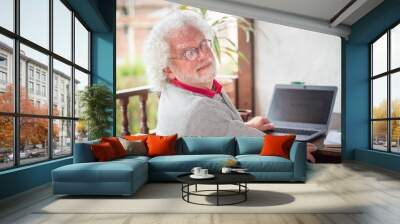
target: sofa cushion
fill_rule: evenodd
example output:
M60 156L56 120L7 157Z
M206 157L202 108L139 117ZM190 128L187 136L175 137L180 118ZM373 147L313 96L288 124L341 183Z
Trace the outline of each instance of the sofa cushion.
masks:
M101 139L102 143L104 142L108 142L112 147L114 151L117 158L121 158L126 156L126 152L123 146L117 137L104 137L102 138Z
M144 142L140 140L127 140L123 138L118 138L123 146L126 152L126 155L138 155L143 156L147 155L147 150L145 142Z
M91 149L96 159L96 161L100 161L101 162L113 160L117 158L118 158L115 151L110 143L106 142L104 142L97 144L93 144L91 145Z
M175 135L166 136L150 135L148 136L146 141L148 149L148 151L147 155L152 157L156 156L171 155L175 155L176 153L176 146L177 134L173 134Z
M205 155L184 155L164 156L154 157L149 160L149 170L153 172L156 171L160 171L167 172L171 171L178 172L190 172L193 167L202 167L208 169L212 172L218 171L226 164L229 159L236 159L230 155L223 155L207 154Z
M264 144L262 149L260 153L260 155L265 156L277 156L282 157L288 159L290 159L289 154L290 154L290 150L292 145L295 140L296 136L291 134L287 135L271 135L269 134L264 136Z
M139 159L130 159L129 162L127 159L117 160L104 162L79 163L67 165L56 169L52 171L53 181L62 182L128 182L132 181L132 177L135 172L147 172L147 163ZM147 173L142 173L147 176Z
M237 146L236 151L236 155L253 154L259 154L263 146L264 142L264 138L262 137L238 137L236 138Z
M177 142L177 154L193 155L206 154L219 154L234 155L235 151L235 142L233 137L181 137Z
M91 145L94 144L98 144L101 142L98 138L98 140L96 140L84 142L75 143L74 148L73 162L76 163L94 162L97 160L96 159L92 151L91 150Z
M146 156L133 155L129 155L131 156L126 156L126 157L115 160L112 161L115 162L125 162L129 163L136 160L146 162L151 158Z
M273 156L248 155L239 155L235 157L238 161L241 168L247 168L249 172L292 172L293 170L293 165L292 161L289 160L281 157Z

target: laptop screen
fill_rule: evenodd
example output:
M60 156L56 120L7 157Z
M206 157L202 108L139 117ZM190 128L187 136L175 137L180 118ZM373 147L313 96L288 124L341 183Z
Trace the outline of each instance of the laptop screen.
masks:
M301 88L275 88L274 94L270 108L268 118L272 121L299 122L304 123L323 124L327 124L333 105L336 93L335 89L325 90L320 90Z

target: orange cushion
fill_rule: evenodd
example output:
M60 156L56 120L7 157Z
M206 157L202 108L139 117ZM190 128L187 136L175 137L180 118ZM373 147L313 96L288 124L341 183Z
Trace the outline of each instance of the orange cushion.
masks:
M98 144L93 144L91 145L91 149L97 161L107 161L112 160L117 158L117 157L113 148L111 144L107 142L103 142Z
M264 142L263 147L260 153L260 155L265 156L278 156L283 157L287 159L289 159L290 155L290 150L296 136L294 135L265 135L264 138Z
M153 156L170 155L175 155L176 153L176 146L177 134L169 136L164 136L150 135L148 136L146 141L148 148L148 156L155 157Z
M103 137L102 139L101 137L101 142L106 142L110 143L110 144L114 150L115 151L115 155L119 158L127 156L126 155L126 151L121 143L117 137Z

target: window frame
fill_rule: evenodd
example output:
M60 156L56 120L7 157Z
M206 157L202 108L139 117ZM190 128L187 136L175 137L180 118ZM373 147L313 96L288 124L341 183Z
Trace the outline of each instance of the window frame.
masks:
M49 6L49 45L48 49L20 35L20 0L14 0L13 3L14 16L13 21L14 30L12 31L0 26L0 34L13 40L13 46L12 58L13 64L11 69L14 81L14 107L13 112L4 112L0 111L0 116L8 117L12 117L13 121L13 152L14 156L13 166L0 168L0 172L40 163L56 159L56 160L68 157L73 156L75 139L75 126L80 117L75 117L75 108L72 107L70 116L53 115L53 59L72 67L71 68L71 92L73 95L71 104L74 105L75 101L75 90L74 86L75 78L75 69L76 69L88 75L88 86L91 86L93 78L91 68L92 63L91 58L91 43L92 31L80 16L72 8L65 0L59 0L71 13L70 24L71 22L71 59L68 59L54 52L53 45L53 23L54 19L53 14L53 0L48 0ZM48 66L47 82L45 86L45 93L48 97L48 113L45 115L21 113L20 110L20 67L21 63L20 48L21 43L22 44L48 56L49 61ZM46 118L48 123L47 147L48 155L40 161L31 163L21 164L19 145L20 137L20 119L25 117L30 118ZM67 155L57 156L53 155L54 151L53 143L53 123L57 120L61 120L70 121L72 126L71 139L71 153ZM88 32L88 70L75 63L75 18L81 23ZM31 79L28 71L31 66L27 62L26 82L33 81L34 85L38 83L42 84L41 75L43 71L39 72L39 80L36 80L36 69L33 70L33 79ZM37 96L43 96L41 94Z
M374 39L368 44L369 48L369 111L369 150L384 152L394 154L400 154L400 152L392 152L392 145L391 126L392 121L400 121L400 117L392 117L392 107L391 93L392 89L391 82L392 76L399 72L400 72L400 67L395 68L391 70L391 33L392 29L400 25L400 21L397 21L388 28ZM386 77L387 95L387 103L386 108L387 112L385 118L373 118L373 81L377 79L382 77ZM386 71L375 75L373 73L373 44L386 34L387 36L387 50L386 54L387 60ZM377 121L387 121L386 128L386 136L387 134L386 143L386 151L381 150L374 148L373 123Z

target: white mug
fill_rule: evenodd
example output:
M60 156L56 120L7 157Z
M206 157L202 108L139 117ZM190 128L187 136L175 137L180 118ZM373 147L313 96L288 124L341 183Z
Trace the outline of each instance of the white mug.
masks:
M200 172L200 176L207 176L208 174L208 169L201 169Z
M201 176L200 172L202 169L202 167L196 167L192 168L191 172L195 175L199 176L200 174Z
M227 167L222 167L222 168L221 172L224 173L229 173L233 170L231 168Z

